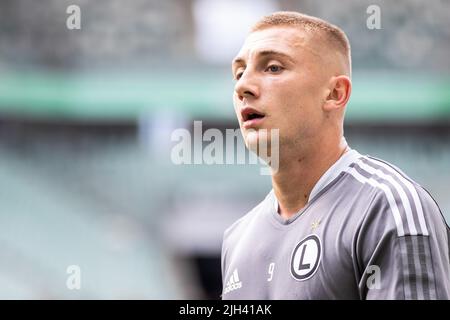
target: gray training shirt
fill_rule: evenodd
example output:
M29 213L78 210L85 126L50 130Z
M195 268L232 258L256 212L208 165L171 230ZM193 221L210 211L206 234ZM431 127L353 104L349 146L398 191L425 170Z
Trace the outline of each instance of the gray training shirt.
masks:
M450 299L450 264L449 259L450 231L436 203L426 191L397 168L383 161L359 154L356 150L349 150L319 179L312 191L307 205L287 221L278 214L278 202L272 190L261 203L225 231L222 250L222 299Z

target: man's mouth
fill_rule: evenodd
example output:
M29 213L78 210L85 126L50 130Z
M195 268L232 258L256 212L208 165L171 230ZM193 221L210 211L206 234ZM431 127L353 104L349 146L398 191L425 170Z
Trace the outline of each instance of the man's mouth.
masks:
M248 128L250 126L258 124L265 116L265 114L253 108L248 107L241 109L241 114L244 127Z

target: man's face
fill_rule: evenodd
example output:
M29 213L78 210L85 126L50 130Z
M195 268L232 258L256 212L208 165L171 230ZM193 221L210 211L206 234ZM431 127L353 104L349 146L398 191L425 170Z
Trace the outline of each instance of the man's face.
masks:
M236 83L234 93L234 106L245 142L248 148L255 152L259 139L264 139L260 129L279 129L280 146L294 147L304 144L312 143L322 124L324 115L321 107L326 96L327 71L323 64L319 45L309 39L308 35L297 28L291 27L273 27L254 32L249 35L233 63L232 68Z

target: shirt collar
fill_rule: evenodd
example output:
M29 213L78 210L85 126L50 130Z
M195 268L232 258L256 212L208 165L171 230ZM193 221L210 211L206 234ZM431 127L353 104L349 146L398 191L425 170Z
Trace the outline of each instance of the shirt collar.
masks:
M347 170L349 166L359 158L361 157L361 154L357 151L353 149L350 149L342 155L320 178L315 185L312 190L308 199L308 203L318 194L343 171ZM273 200L275 212L278 212L278 202L272 188L270 193L274 201Z
M346 152L326 171L317 182L313 188L308 199L308 203L312 199L324 188L338 176L341 172L347 170L348 166L357 160L362 155L358 151L351 149Z

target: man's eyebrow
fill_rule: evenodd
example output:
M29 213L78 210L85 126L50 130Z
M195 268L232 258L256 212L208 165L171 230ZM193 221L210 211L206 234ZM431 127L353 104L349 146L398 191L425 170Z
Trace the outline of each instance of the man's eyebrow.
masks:
M258 56L264 56L262 57L271 56L278 56L289 60L292 62L293 62L293 58L289 55L285 53L279 51L271 50L265 50L258 53Z
M284 58L290 61L290 62L294 62L293 58L289 55L285 53L279 51L271 50L264 50L257 53L257 57L277 56ZM240 57L238 57L233 60L232 65L233 66L237 65L241 65L245 64L245 59Z
M244 65L245 63L245 59L239 57L235 58L232 62L232 67L235 67L237 65Z

